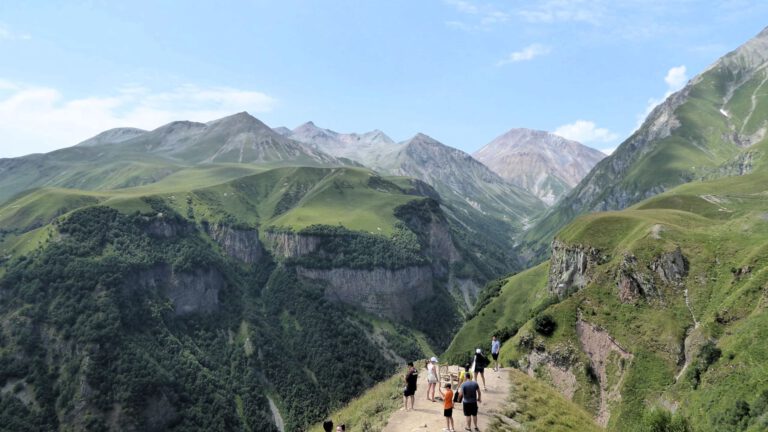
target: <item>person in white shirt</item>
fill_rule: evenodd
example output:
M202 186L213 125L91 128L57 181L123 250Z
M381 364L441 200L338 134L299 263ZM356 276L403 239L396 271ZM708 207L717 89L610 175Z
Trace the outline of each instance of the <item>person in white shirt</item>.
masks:
M499 363L498 358L500 350L500 342L497 337L498 336L493 335L492 337L491 346L491 354L494 361L495 362L494 371L497 372L499 371Z
M437 364L438 360L436 357L432 357L429 361L426 366L427 370L427 380L428 384L427 399L435 403L435 392L436 386L438 382L438 375Z

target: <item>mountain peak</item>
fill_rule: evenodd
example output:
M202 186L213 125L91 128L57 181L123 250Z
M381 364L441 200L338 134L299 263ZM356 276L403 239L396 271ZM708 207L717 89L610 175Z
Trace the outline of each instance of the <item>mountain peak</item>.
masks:
M522 128L513 128L495 139L474 153L473 156L503 178L533 193L546 203L551 205L576 185L605 155L598 151L576 142L545 131Z

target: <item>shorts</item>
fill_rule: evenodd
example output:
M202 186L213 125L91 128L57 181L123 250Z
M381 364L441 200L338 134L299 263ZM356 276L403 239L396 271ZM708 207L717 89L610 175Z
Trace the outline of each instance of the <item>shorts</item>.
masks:
M436 377L433 375L428 375L427 382L430 384L435 384L438 382Z
M494 361L498 360L498 353L492 353L492 357Z
M475 373L484 373L484 367L475 367Z
M468 417L471 416L477 416L478 410L478 406L476 402L469 403L465 402L463 404L463 411L464 415Z
M406 387L404 390L403 395L407 397L410 396L414 396L415 394L416 388L414 388Z
M448 408L450 409L444 409L444 417L446 417L451 418L452 416L453 408Z

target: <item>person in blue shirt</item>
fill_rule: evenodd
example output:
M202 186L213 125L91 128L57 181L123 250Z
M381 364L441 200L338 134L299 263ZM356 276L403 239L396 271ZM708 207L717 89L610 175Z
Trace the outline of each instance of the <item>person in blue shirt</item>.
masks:
M499 364L498 359L500 348L500 342L495 334L492 336L491 347L491 354L494 361L495 362L494 371L497 372L499 371Z
M479 385L473 378L471 373L467 376L467 381L464 382L459 389L459 397L462 401L462 405L467 424L465 431L469 431L473 422L475 426L474 431L479 431L477 420L478 408L478 404L482 402L482 394Z

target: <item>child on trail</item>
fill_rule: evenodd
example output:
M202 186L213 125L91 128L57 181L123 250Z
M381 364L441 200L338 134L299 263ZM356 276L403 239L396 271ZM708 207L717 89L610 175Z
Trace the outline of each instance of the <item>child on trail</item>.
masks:
M442 430L445 432L455 432L453 420L452 416L453 410L453 393L450 382L445 385L446 390L444 393L441 388L439 391L444 400L444 416L446 419L446 428Z
M438 381L438 377L437 366L438 359L436 357L432 357L429 361L426 366L427 370L427 380L428 384L427 399L435 403L435 389L437 385Z

